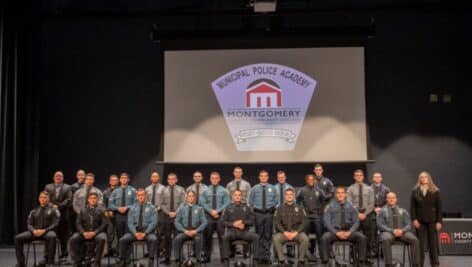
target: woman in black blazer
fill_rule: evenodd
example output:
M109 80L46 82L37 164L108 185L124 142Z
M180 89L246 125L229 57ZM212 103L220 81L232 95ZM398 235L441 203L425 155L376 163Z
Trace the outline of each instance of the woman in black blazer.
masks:
M439 251L438 232L442 226L442 214L440 192L438 187L434 183L431 176L428 172L424 171L419 174L417 183L412 191L411 198L410 214L418 237L420 241L421 254L421 266L424 266L424 245L427 240L428 244L429 250L429 255L431 266L439 266L439 261L438 257Z

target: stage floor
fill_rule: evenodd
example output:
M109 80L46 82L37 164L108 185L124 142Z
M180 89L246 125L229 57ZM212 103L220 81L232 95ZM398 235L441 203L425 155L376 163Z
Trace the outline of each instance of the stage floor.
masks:
M440 256L440 267L461 267L472 266L472 256ZM15 252L13 248L2 248L0 251L0 267L6 267L15 266L16 262ZM394 247L393 255L395 259L401 260L401 253L400 249ZM208 266L221 266L219 259L219 257L215 256L212 263L205 265ZM42 259L42 249L39 249L37 256L38 259ZM321 264L315 263L304 265L307 266L321 266ZM428 256L426 254L426 259L425 266L429 266ZM103 259L102 266L107 266L107 262L106 259ZM375 264L372 266L377 266L375 258L370 260ZM111 265L109 266L114 266L115 259L111 259ZM72 263L60 265L63 266L72 266L72 264ZM145 267L147 265L147 261L142 261ZM382 260L379 266L385 266ZM169 265L159 264L159 266L165 267ZM30 260L32 263L32 255L30 251ZM258 265L262 267L271 265ZM214 250L214 255L217 255L216 251ZM32 266L31 262L28 266ZM173 266L172 264L168 266ZM214 249L217 249L215 246Z

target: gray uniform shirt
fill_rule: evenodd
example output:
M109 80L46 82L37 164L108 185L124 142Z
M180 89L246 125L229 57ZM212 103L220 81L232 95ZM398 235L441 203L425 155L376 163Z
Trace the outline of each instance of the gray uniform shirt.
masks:
M362 193L363 203L362 208L365 209L365 214L367 215L371 213L373 211L374 207L374 200L375 198L373 189L368 185L364 183L362 185ZM360 207L359 188L359 184L357 183L353 183L347 190L347 199L353 204L354 208L356 208L359 212Z
M167 186L163 191L162 195L161 204L160 206L162 211L166 214L167 214L171 211L177 212L179 206L185 202L186 194L185 189L179 185L175 185L174 188L174 200L173 202L174 206L172 211L171 207L171 186Z
M85 185L79 189L74 193L73 200L73 208L76 214L80 214L78 213L86 206L87 196L87 190ZM99 206L103 206L103 195L102 191L97 188L92 186L92 187L89 192L90 193L94 192L98 194L98 204Z
M239 182L239 189L242 193L242 197L241 201L242 203L246 203L248 202L249 194L251 187L250 183L243 179L242 178ZM238 184L238 180L237 182L234 178L232 181L227 184L226 189L230 192L230 199L234 191L236 191Z
M159 183L155 185L155 192L154 203L152 203L153 193L153 187L154 185L152 184L146 187L145 189L147 197L147 201L148 201L155 206L156 210L156 211L161 209L162 196L164 191L166 187L163 185Z

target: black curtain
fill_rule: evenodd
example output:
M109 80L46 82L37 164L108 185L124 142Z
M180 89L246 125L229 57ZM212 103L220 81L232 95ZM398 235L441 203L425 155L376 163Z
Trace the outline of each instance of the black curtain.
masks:
M14 235L25 228L26 220L29 211L36 203L38 183L38 166L39 114L37 72L37 40L39 25L39 8L33 3L25 3L21 6L9 0L6 6L1 7L0 20L0 108L1 112L0 121L0 245L12 244Z

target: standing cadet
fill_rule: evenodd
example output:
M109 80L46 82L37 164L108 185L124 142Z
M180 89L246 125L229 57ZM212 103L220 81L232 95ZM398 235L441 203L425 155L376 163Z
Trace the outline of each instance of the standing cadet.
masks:
M198 204L200 203L200 198L205 190L207 189L207 186L206 185L202 183L203 177L203 175L201 171L195 171L193 174L193 179L194 183L188 187L187 186L186 192L193 191L196 193L196 199L195 203Z
M72 200L72 194L71 190L70 185L62 183L64 178L62 171L55 171L53 179L53 183L49 184L45 186L44 191L48 192L50 198L50 202L54 207L58 209L61 214L59 224L57 228L57 234L60 242L62 255L60 255L61 258L65 258L68 256L67 249L67 242L69 238L70 230L69 223L74 223L69 221L69 206Z
M206 263L210 262L213 240L213 231L217 233L218 237L220 252L220 259L223 259L222 250L222 239L224 232L223 228L220 221L220 217L224 209L229 205L230 201L228 191L224 187L219 184L221 179L219 173L215 171L210 174L210 180L211 184L203 193L200 197L200 205L205 209L206 216L208 223L205 229L204 234L204 252L205 256L204 261Z
M97 267L101 266L101 259L106 240L106 235L105 231L107 226L105 215L105 208L98 206L98 194L92 191L87 197L87 205L81 210L77 216L76 227L79 230L70 238L70 246L71 254L75 266L81 266L85 252L82 247L86 241L90 241L91 240L95 242L95 257L93 262L93 266Z
M326 207L323 218L323 221L328 231L324 233L321 239L320 256L323 264L327 266L329 258L328 258L332 243L337 240L348 241L355 243L358 255L358 258L361 265L370 265L366 261L366 238L362 233L357 231L359 227L359 220L357 211L350 202L346 200L346 189L343 187L337 187L335 190L335 200L330 202Z
M233 175L234 179L227 184L226 188L229 192L231 196L235 190L240 190L242 193L242 203L246 203L248 198L251 187L250 183L242 178L243 174L243 170L241 167L237 166L233 169Z
M193 239L195 243L195 254L199 262L203 262L200 256L202 251L203 239L202 234L207 224L203 208L200 206L195 204L196 194L194 191L187 192L186 201L178 211L175 220L175 227L179 233L172 242L172 246L174 251L176 265L179 266L181 261L181 253L183 242L190 239Z
M293 188L289 188L284 191L285 197L285 203L282 204L276 209L274 217L274 223L276 232L273 236L274 249L280 264L283 266L288 264L283 251L283 244L289 241L293 241L297 242L299 251L298 254L299 260L298 258L299 265L303 265L305 262L305 253L307 252L309 240L307 235L305 233L306 214L303 208L295 203L295 192Z
M115 174L109 175L109 185L103 192L103 201L105 208L105 215L107 223L107 243L108 251L106 256L110 256L117 255L117 249L116 251L117 243L116 232L114 227L115 223L114 221L115 219L113 215L113 211L109 207L109 200L112 193L119 185L119 177Z
M420 242L420 256L421 266L424 265L425 244L428 243L430 264L432 266L439 266L439 260L438 255L439 249L438 236L438 232L442 227L442 205L439 188L434 183L431 176L428 172L424 171L419 174L417 182L412 191L410 204L411 214L411 218Z
M386 198L387 194L391 191L389 187L388 187L381 182L383 181L382 174L379 172L375 172L372 176L372 182L371 186L373 190L374 194L374 209L375 215L379 215L381 209L386 203ZM377 223L377 216L375 216L374 219L373 228L372 232L376 233L378 232ZM373 243L378 244L379 235L375 233ZM377 249L374 250L374 256L378 253Z
M393 267L392 260L392 242L395 240L400 240L410 245L411 247L412 260L413 266L418 267L420 262L420 254L419 242L415 235L411 231L411 222L410 217L407 211L397 206L397 197L395 193L389 192L387 195L387 205L382 208L377 219L377 223L381 233L381 237L383 247L384 259L386 267Z
M85 179L84 186L79 189L74 193L73 200L73 208L76 214L79 214L81 210L87 206L87 200L88 194L93 193L91 192L97 193L98 197L98 205L103 205L103 196L102 192L98 188L94 187L94 183L95 175L92 173L87 173Z
M175 238L175 226L174 221L176 217L179 206L185 202L185 189L177 184L178 178L175 173L169 173L167 177L167 181L168 185L163 192L162 196L161 205L161 209L164 214L163 218L162 227L159 231L163 233L163 240L160 246L160 250L163 254L161 263L169 264L171 255L172 236L173 234Z
M253 248L254 253L253 258L254 263L257 263L259 245L258 243L259 239L258 235L248 230L253 225L255 220L253 212L247 205L242 202L242 192L238 190L233 192L232 199L233 202L223 211L221 222L226 229L226 232L223 237L223 241L222 254L222 260L224 265L227 265L229 261L230 247L232 241L237 240L242 240L250 242Z
M305 176L305 183L306 185L299 190L297 196L297 203L303 207L307 215L307 220L305 233L309 234L313 233L316 235L316 239L310 239L310 249L307 254L307 258L311 261L315 261L316 259L314 255L316 255L316 245L318 242L318 250L320 250L319 246L321 238L323 231L322 216L323 218L323 208L324 202L323 193L320 189L316 187L317 180L313 174L309 174Z
M45 249L45 255L44 253L45 260L40 263L41 266L47 264L52 266L55 257L56 237L54 230L59 223L60 215L59 210L49 203L49 195L46 191L42 191L39 195L39 206L32 210L29 214L27 222L27 226L28 230L15 236L15 245L17 261L17 267L25 267L24 244L36 240L46 240Z
M358 169L354 171L354 177L355 183L350 186L347 190L347 198L353 205L357 210L360 223L360 228L365 236L367 237L367 255L374 258L377 254L377 250L376 235L377 235L375 222L376 215L374 211L374 193L371 187L364 183L364 173L362 169Z
M323 175L324 170L321 164L316 164L314 167L313 171L315 175L317 181L315 186L323 192L324 201L324 205L328 204L331 199L333 198L334 194L334 190L335 188L332 181L328 178Z
M146 192L144 188L140 188L136 191L137 201L130 209L127 222L129 233L127 233L119 240L120 254L120 262L121 266L127 266L129 262L132 242L137 241L147 241L148 255L149 255L148 266L154 266L154 258L157 253L157 238L155 234L155 229L158 221L156 209L151 203L146 200Z
M269 264L270 262L271 251L270 251L273 229L273 216L275 209L279 204L279 196L274 186L268 183L269 177L268 171L262 169L259 173L259 179L260 183L254 186L251 190L249 196L249 204L253 209L255 213L256 227L256 233L260 236L259 249L259 262L263 264Z
M285 171L281 170L280 170L278 171L277 172L277 183L273 186L275 186L279 196L279 203L281 206L284 202L284 199L285 193L284 193L286 189L291 188L293 189L293 186L286 182L286 178L287 179Z
M151 184L145 188L147 195L147 200L152 204L153 204L156 210L158 218L158 222L156 228L156 234L159 246L163 240L163 233L158 229L162 229L162 223L166 220L162 217L167 216L162 212L161 208L162 196L165 189L165 186L160 183L160 174L156 171L151 172L150 180Z
M71 185L71 188L72 198L77 190L81 189L84 185L86 173L84 169L80 169L76 171L76 182ZM69 207L70 222L70 233L72 233L76 232L75 225L76 227L75 221L76 223L76 212L74 211L72 203L73 199L71 199Z
M136 200L136 189L129 184L130 179L128 174L124 172L120 174L120 187L116 188L111 194L109 201L109 209L114 212L115 223L115 227L118 239L120 239L128 230L127 222L128 220L127 216L130 208L135 204Z

